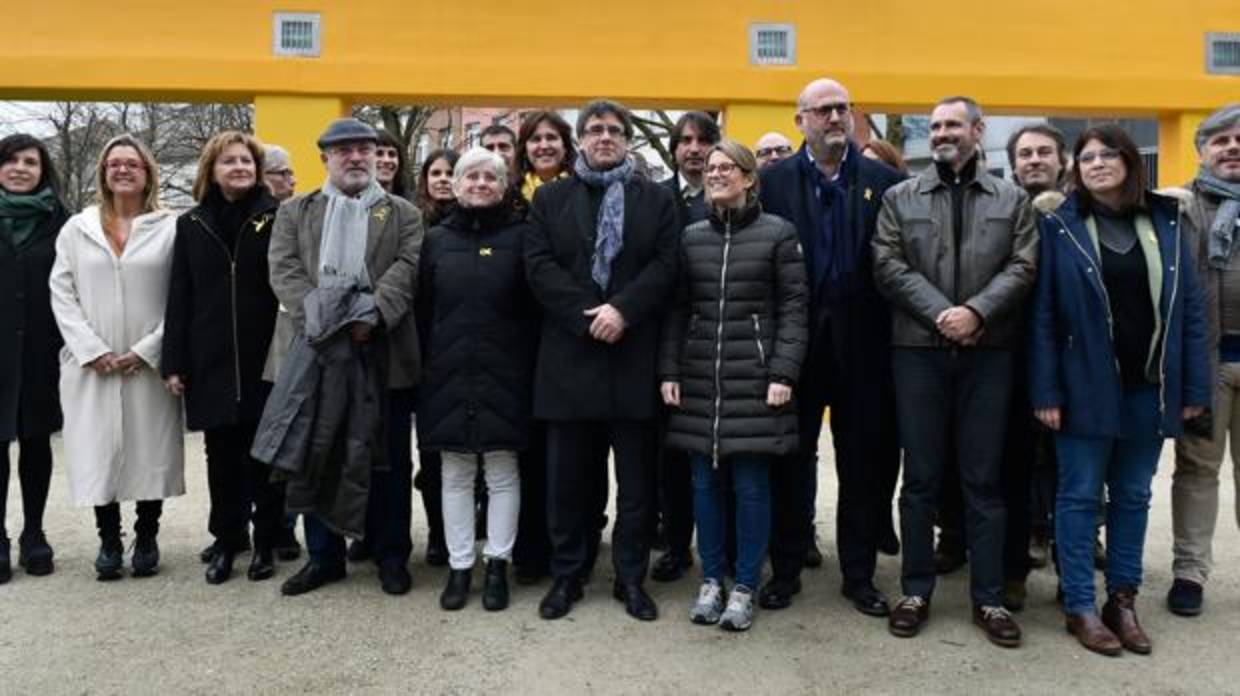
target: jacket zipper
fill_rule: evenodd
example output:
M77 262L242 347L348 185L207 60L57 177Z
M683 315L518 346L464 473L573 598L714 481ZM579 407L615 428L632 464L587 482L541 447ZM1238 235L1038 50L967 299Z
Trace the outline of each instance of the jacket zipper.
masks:
M1073 245L1084 257L1097 276L1097 283L1104 301L1104 310L1107 318L1108 334L1113 347L1114 345L1113 319L1110 307L1109 298L1100 269L1086 251L1076 240L1069 230L1069 226L1054 211L1048 214L1055 219L1061 226L1064 234L1071 241ZM1114 357L1116 373L1120 375L1120 367L1118 361L1118 357Z
M235 386L235 403L240 403L242 399L242 383L240 365L237 314L236 272L237 265L236 260L237 252L244 231L258 215L252 215L244 221L239 230L231 252L217 233L196 214L191 218L202 226L224 251L229 260L230 272L229 284L230 288L230 297L232 334Z
M755 338L755 342L758 350L760 363L764 368L766 365L766 355L761 340L761 334L760 323L758 314L752 314L752 320Z
M721 411L722 387L721 372L722 362L723 334L725 323L726 276L730 250L731 228L731 220L729 215L725 229L724 242L719 283L719 295L718 310L719 318L716 333L716 351L714 376L715 388L714 418L712 428L712 454L713 464L717 468L720 460L719 453L719 430Z
M1160 434L1162 429L1161 422L1166 410L1166 386L1165 369L1167 344L1174 307L1179 283L1178 278L1181 271L1180 267L1182 261L1181 257L1180 232L1181 227L1178 218L1173 224L1175 228L1175 251L1174 272L1176 276L1172 286L1168 307L1168 313L1163 325L1162 347L1159 364L1159 375L1160 379L1159 390Z

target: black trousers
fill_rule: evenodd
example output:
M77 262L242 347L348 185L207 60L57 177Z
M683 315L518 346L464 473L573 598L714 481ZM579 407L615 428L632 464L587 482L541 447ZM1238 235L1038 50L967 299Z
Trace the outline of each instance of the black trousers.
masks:
M137 501L135 505L136 518L134 529L136 535L143 536L156 537L160 528L159 521L162 514L163 500ZM112 540L119 543L121 535L121 516L120 505L117 501L104 505L94 507L97 528L100 539L104 541Z
M395 389L387 391L387 471L372 470L367 511L365 538L377 563L391 562L406 564L412 552L412 539L411 532L413 475L412 470L412 423L415 394L413 389Z
M824 409L830 401L832 380L830 358L808 361L803 368L802 377L795 391L797 397L799 445L798 452L782 458L770 467L770 483L772 516L771 537L768 549L774 579L790 581L799 577L804 566L805 556L813 539L817 470L817 441L821 431Z
M270 467L252 458L250 453L258 423L253 422L206 430L204 434L210 503L208 529L217 542L235 549L247 544L250 526L253 522L253 544L256 549L271 549L279 534L284 518L284 484L272 483Z
M1039 433L1036 419L1032 415L1030 399L1023 375L1025 361L1022 355L1014 364L1013 385L1012 398L1004 450L1004 461L1002 473L1002 490L1006 519L1003 565L1005 580L1022 581L1026 579L1031 569L1028 550L1032 532L1030 507Z
M23 508L24 530L34 532L42 529L43 517L49 492L52 468L52 457L49 437L19 438L18 470ZM0 444L0 540L7 538L5 523L7 512L8 487L11 474L9 451L11 442Z
M975 606L1000 606L1003 594L1003 558L1006 515L1001 491L1004 441L1009 415L1013 355L1006 350L895 348L893 358L901 443L905 451L904 481L900 498L903 551L902 587L904 594L930 598L936 582L933 548L938 499L945 471L952 465L945 454L954 450L965 502L967 538L971 561L971 598Z
M657 500L660 519L669 552L684 556L688 554L694 531L693 498L691 469L686 451L661 446L658 467L658 481L659 487ZM666 418L660 418L660 443L664 442L666 435Z
M427 546L446 550L446 541L444 535L442 501L442 461L439 451L418 450L418 471L414 478L414 487L419 490L428 524Z
M537 421L531 428L529 446L518 455L521 479L518 530L513 552L513 564L528 575L544 575L550 573L551 545L547 521L547 475L546 452L546 425Z
M642 583L648 568L654 505L657 436L655 421L644 421L555 421L547 424L547 513L552 550L551 571L555 578L574 577L583 580L589 575L597 545L599 516L599 491L603 490L608 477L606 452L610 449L614 455L614 470L617 483L616 517L612 538L613 562L618 580L629 583Z

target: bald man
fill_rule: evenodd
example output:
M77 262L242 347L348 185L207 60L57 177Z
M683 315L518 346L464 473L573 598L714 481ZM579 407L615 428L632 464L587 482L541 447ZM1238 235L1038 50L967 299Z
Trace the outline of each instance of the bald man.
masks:
M800 575L813 535L812 524L817 475L817 446L825 406L831 406L831 423L839 488L836 537L844 594L862 614L885 617L889 611L887 599L873 583L879 535L891 527L890 498L899 464L890 353L890 312L872 282L870 245L884 192L903 178L899 173L879 162L863 157L853 139L854 122L849 92L836 81L824 79L809 83L799 96L795 124L805 138L800 150L761 171L762 209L791 221L798 230L811 283L809 352L797 390L800 414L800 453L771 469L773 528L770 553L774 576L759 595L760 605L771 610L788 606L800 588Z
M755 144L755 154L760 169L790 157L794 151L792 143L785 135L779 132L772 131L761 136Z

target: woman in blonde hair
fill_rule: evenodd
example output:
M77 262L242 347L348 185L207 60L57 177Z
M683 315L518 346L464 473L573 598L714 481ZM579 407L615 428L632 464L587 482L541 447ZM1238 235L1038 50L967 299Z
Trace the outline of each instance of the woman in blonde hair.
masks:
M168 288L175 219L172 213L158 209L158 168L147 146L126 133L106 143L96 168L99 203L70 218L59 234L50 282L53 311L66 344L60 355L60 391L64 413L64 450L71 497L76 506L93 505L101 544L95 567L100 581L121 577L123 550L119 501L137 500L132 567L135 578L157 573L159 558L157 536L163 499L184 493L182 421L179 399L165 390L159 375L165 302Z
M267 250L278 202L261 180L265 150L252 135L227 130L212 137L201 153L193 193L198 205L177 219L169 295L165 316L162 373L169 391L184 396L188 429L204 431L210 501L208 528L214 539L207 555L206 582L220 585L231 577L234 555L250 547L249 523L253 521L254 551L247 574L250 580L264 580L274 575L273 546L281 528L283 496L280 486L270 483L270 468L248 456L270 387L261 377L272 338L278 304L268 281Z

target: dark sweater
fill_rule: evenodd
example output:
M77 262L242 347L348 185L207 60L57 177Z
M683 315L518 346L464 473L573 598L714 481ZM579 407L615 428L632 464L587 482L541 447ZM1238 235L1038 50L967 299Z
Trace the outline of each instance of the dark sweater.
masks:
M1150 290L1147 265L1141 246L1136 239L1136 228L1131 216L1113 214L1095 205L1095 217L1099 229L1101 262L1104 285L1107 291L1113 323L1112 327L1115 353L1120 366L1121 378L1125 388L1148 383L1146 367L1150 354L1150 345L1155 329L1154 312ZM1131 243L1123 254L1114 250L1110 246L1124 247L1103 242L1106 238L1120 239L1130 237Z

